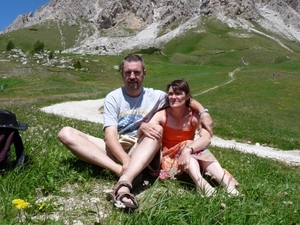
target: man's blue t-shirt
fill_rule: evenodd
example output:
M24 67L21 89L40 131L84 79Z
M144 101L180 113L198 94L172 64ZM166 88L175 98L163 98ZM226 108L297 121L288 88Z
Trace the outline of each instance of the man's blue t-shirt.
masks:
M155 90L151 88L142 88L141 94L137 97L131 97L127 95L123 87L115 90L109 93L106 97L104 103L104 124L103 128L110 126L117 126L119 134L125 134L133 136L136 136L138 129L143 122L148 122L156 111L166 106L166 93L159 90Z

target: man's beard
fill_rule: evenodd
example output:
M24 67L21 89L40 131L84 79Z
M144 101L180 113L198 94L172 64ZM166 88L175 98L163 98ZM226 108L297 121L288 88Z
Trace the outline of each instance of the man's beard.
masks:
M127 86L129 88L127 89L133 90L137 90L138 89L138 85L137 82L129 82Z

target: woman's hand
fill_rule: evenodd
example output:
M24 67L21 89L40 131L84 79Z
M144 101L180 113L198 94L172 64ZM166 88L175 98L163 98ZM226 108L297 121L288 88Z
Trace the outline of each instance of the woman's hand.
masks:
M189 170L190 163L191 157L191 149L190 149L186 147L182 150L182 152L179 158L178 159L178 168L179 172L188 172Z

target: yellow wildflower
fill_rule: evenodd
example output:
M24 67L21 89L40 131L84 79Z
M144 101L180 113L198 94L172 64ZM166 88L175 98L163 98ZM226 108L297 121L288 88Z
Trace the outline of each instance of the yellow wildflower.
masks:
M23 209L27 207L27 206L31 204L21 199L15 199L11 202L16 205L17 209Z
M39 208L39 210L41 210L45 208L46 204L44 203L42 203Z

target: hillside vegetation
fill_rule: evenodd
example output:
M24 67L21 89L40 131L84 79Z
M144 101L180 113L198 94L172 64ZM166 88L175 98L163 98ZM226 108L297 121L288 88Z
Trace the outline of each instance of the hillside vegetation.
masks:
M25 57L14 51L8 52L2 51L0 55L0 107L14 112L17 116L18 120L29 124L29 130L21 132L28 157L28 161L25 167L11 172L0 178L1 182L1 220L6 224L15 224L20 220L19 215L11 203L11 199L22 198L30 202L45 201L47 206L43 212L34 209L34 205L27 212L26 222L42 221L46 224L61 224L78 220L87 222L83 224L96 224L95 221L105 221L97 224L115 224L116 219L122 224L136 224L139 220L146 224L164 224L167 218L172 223L185 220L189 222L183 224L205 224L299 224L299 168L288 166L258 157L220 148L211 148L224 167L233 173L241 185L241 192L245 195L244 199L199 199L188 184L181 185L189 190L185 195L178 195L175 188L168 183L152 184L165 192L147 194L147 198L143 197L141 210L131 217L113 210L112 206L104 200L102 190L111 187L116 178L107 171L87 165L77 160L57 141L57 134L63 126L69 125L96 136L103 137L102 125L46 114L40 111L41 107L65 101L104 98L108 92L122 85L122 81L117 68L124 56L131 52L126 52L118 56L80 55L63 54L56 51L53 59L49 59L49 52L34 54L29 53L37 40L45 43L45 50L61 50L56 32L42 33L42 27L36 31L25 29L0 36L0 49L4 50L8 41L12 40L16 47L23 50ZM269 38L261 35L234 29L210 19L207 23L169 42L161 49L144 49L134 50L130 53L142 53L146 63L147 73L145 85L163 90L171 80L183 78L190 84L194 98L201 102L209 110L214 121L214 134L225 139L234 139L245 142L262 144L286 150L300 149L299 121L300 101L299 63L300 57L300 45L277 37L294 52L288 50ZM101 203L87 205L86 194L99 197ZM76 206L67 205L56 198L75 199ZM54 213L60 214L57 222L51 219ZM82 69L74 68L74 63L79 61ZM156 195L156 204L151 203L152 195ZM71 35L65 42L75 42ZM179 185L176 181L171 181L174 185ZM174 193L178 202L174 203ZM105 212L99 216L99 210Z
M0 35L0 50L5 50L7 44L10 39L14 43L16 48L22 49L24 51L28 51L32 50L34 44L38 41L42 41L45 45L45 49L50 50L55 50L62 51L68 48L70 48L82 41L84 37L90 36L92 34L93 30L87 26L84 27L79 25L67 26L64 22L47 21L30 27L20 29L7 33Z

